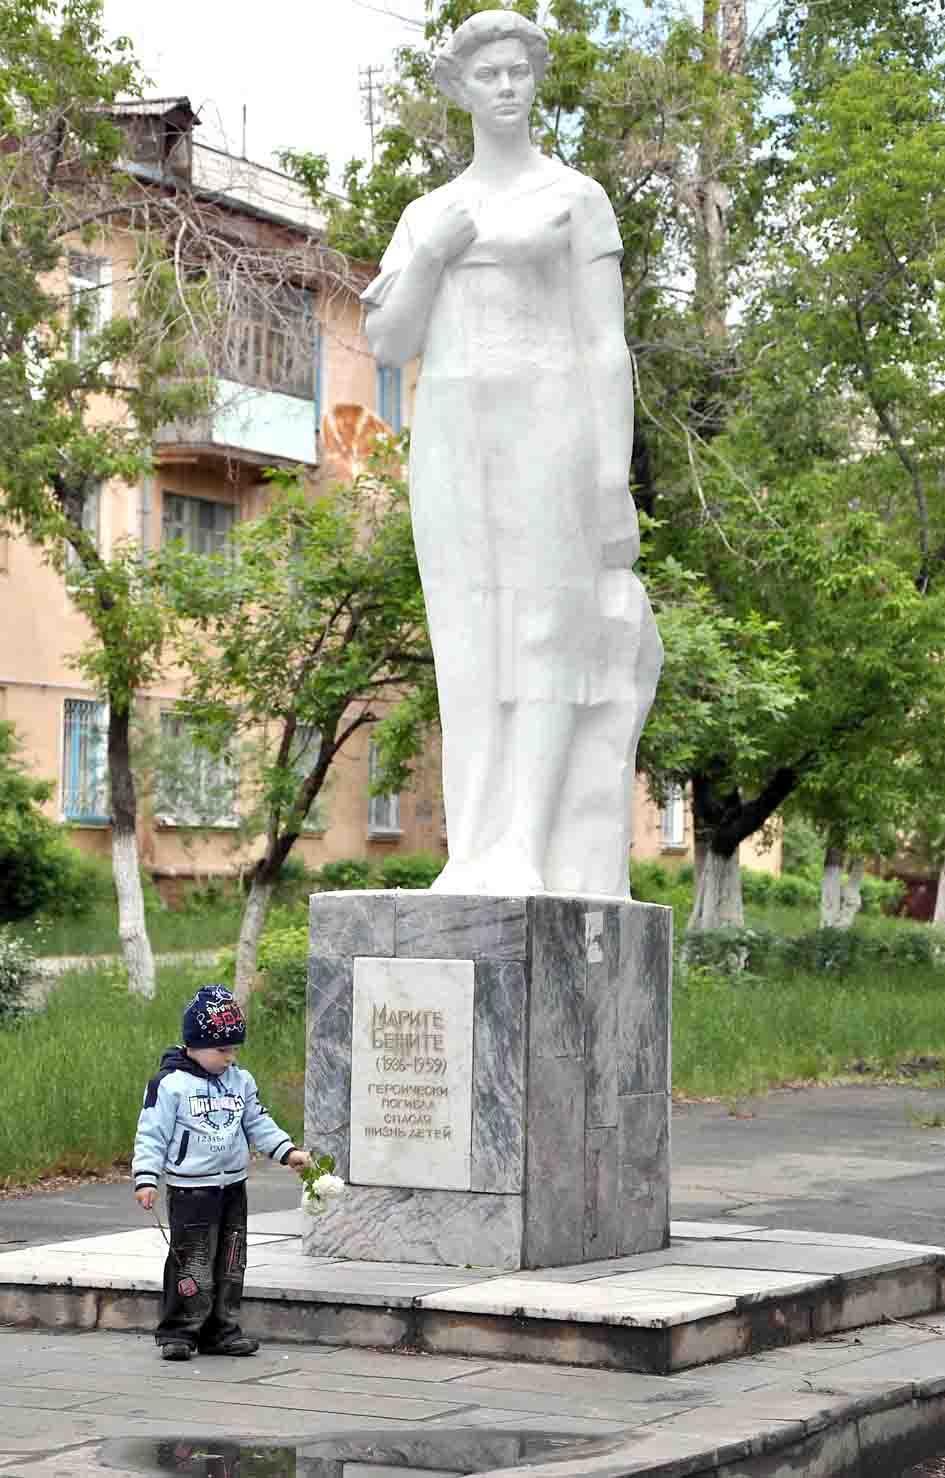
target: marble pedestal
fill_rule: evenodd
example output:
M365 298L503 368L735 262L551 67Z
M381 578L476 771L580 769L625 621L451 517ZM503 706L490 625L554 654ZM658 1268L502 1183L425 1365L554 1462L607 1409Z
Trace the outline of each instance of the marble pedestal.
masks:
M446 895L421 891L317 893L312 899L306 1071L306 1146L333 1155L349 1189L308 1224L304 1251L313 1256L506 1268L546 1268L661 1249L669 1240L669 1063L671 910L617 899L541 895L519 898Z

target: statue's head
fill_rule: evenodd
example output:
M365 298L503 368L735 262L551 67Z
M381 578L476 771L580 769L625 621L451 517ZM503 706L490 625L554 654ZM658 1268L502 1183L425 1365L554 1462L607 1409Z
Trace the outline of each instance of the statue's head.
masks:
M528 107L549 63L549 47L546 34L541 28L517 12L495 9L478 12L459 26L446 46L436 58L433 73L434 82L450 100L476 115L487 107L490 83L501 69L503 77L519 95L526 94Z

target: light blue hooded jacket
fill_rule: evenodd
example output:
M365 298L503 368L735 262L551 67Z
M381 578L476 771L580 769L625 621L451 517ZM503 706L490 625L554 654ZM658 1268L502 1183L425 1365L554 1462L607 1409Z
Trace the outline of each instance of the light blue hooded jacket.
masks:
M260 1103L253 1075L234 1063L218 1076L210 1074L186 1054L181 1046L165 1051L158 1072L147 1086L136 1132L132 1167L135 1190L157 1185L162 1172L169 1187L226 1186L247 1178L250 1146L284 1163L295 1147L290 1137L279 1127Z

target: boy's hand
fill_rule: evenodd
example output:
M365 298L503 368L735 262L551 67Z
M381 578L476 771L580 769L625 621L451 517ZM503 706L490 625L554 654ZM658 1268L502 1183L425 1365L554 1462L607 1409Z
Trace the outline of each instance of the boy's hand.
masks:
M289 1168L296 1170L300 1170L310 1166L312 1162L310 1153L304 1150L294 1149L288 1156L286 1162Z
M134 1191L135 1198L144 1210L148 1211L152 1209L155 1203L156 1197L156 1188L148 1186Z

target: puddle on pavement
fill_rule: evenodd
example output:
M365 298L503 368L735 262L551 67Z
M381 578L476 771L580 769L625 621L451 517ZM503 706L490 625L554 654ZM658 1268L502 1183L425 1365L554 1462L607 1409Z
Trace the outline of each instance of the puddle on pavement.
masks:
M452 1478L576 1455L586 1456L609 1445L606 1439L532 1429L497 1433L467 1428L422 1432L350 1434L285 1444L252 1439L226 1440L215 1438L125 1439L103 1443L99 1459L107 1466L148 1474L173 1473L183 1478L409 1478Z

